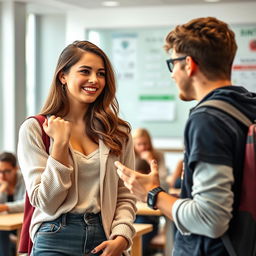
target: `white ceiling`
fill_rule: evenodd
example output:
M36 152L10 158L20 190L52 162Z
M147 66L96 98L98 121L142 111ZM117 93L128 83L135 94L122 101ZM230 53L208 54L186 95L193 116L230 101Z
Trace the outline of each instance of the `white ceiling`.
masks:
M105 7L101 5L104 0L0 0L0 1L13 1L26 2L28 5L28 11L35 13L48 13L65 12L72 9L76 10L81 9L114 8L147 7L161 7L175 5L191 5L195 4L200 5L204 5L208 4L209 6L213 4L228 3L242 3L246 4L246 2L256 2L256 0L221 0L216 3L208 3L204 0L116 0L121 4L117 7Z
M162 6L179 5L203 4L209 4L230 3L241 2L239 3L250 2L256 2L256 0L221 0L217 3L208 3L203 0L116 0L121 4L118 6L122 8L137 7ZM105 0L16 0L15 1L26 2L31 6L45 6L59 8L61 9L69 7L70 8L83 8L87 9L106 8L117 8L115 7L103 7L101 3ZM15 0L7 0L8 1L13 1ZM0 0L1 1L7 1L5 0Z
M190 4L210 4L208 3L207 3L203 0L118 0L120 4L119 8L120 7L135 7L156 6L177 5ZM90 8L101 8L103 7L101 3L104 1L102 0L55 0L55 2L59 2L61 4L67 4L79 7L92 9ZM226 3L241 2L245 2L245 0L221 0L219 3ZM248 2L255 2L256 0L246 0ZM45 4L48 0L42 0Z

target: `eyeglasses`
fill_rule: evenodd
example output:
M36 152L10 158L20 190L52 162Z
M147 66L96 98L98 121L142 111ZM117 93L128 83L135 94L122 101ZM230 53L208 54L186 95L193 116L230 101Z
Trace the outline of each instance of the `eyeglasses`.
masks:
M173 68L174 68L175 61L181 61L187 59L185 58L189 56L184 56L182 57L175 58L171 59L173 58L166 60L168 68L171 73L173 72Z
M11 173L12 170L10 169L3 169L5 170L0 170L0 174L7 174Z

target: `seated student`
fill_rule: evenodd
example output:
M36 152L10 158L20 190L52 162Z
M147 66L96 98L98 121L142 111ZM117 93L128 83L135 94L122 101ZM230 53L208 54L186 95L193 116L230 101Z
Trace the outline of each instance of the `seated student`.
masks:
M166 181L169 185L170 188L177 188L175 189L181 188L181 182L183 170L183 161L181 158L177 163L177 164L173 172L167 177Z
M8 152L4 152L0 154L0 212L8 212L12 213L19 212L23 212L24 208L24 204L25 186L22 175L18 168L16 158L14 154ZM0 231L0 255L9 256L16 252L11 252L13 247L9 237L12 232L10 231Z
M162 187L168 190L169 185L166 181L167 175L167 169L165 163L164 154L160 151L156 150L153 146L152 141L150 134L146 129L142 128L138 128L138 129L133 130L132 134L136 159L139 158L146 160L150 166L150 162L154 159L157 161L159 170L160 182Z
M151 138L149 133L146 129L141 128L134 130L132 134L134 146L135 154L135 169L140 172L146 174L150 172L150 164L151 160L156 159L158 163L159 169L159 174L161 182L161 186L166 188L170 187L169 186L166 181L167 175L167 169L165 165L165 162L163 153L154 149L152 143ZM143 236L143 256L149 256L151 252L150 253L149 245L152 238L158 233L159 225L159 216L138 215L136 218L135 223L148 223L153 225L153 231Z

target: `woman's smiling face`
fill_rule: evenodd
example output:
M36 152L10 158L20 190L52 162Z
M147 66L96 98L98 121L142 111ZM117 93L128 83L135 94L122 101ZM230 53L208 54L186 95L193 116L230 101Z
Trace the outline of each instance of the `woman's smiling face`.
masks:
M101 57L93 53L89 52L84 52L80 60L70 68L69 72L65 74L64 73L60 75L60 79L62 83L66 86L67 95L71 103L76 102L82 104L88 104L93 103L102 92L105 86L105 68L104 63Z

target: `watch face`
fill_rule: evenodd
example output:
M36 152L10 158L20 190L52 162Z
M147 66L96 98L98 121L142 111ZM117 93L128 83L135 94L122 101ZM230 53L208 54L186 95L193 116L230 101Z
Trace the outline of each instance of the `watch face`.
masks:
M153 199L150 197L149 196L148 204L152 206L153 204Z

